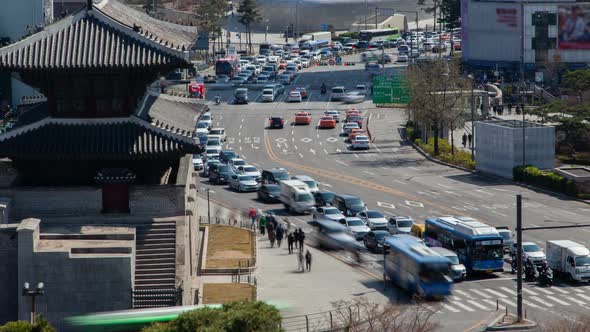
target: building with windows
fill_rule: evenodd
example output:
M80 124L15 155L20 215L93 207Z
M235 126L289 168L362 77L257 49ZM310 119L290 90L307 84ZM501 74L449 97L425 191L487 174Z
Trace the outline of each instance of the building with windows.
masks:
M534 1L518 0L511 1L499 0L461 0L462 34L462 59L474 68L518 74L522 63L528 78L534 77L536 72L546 72L545 67L585 68L590 61L590 3L584 3L571 0L538 0ZM537 73L537 80L542 77Z

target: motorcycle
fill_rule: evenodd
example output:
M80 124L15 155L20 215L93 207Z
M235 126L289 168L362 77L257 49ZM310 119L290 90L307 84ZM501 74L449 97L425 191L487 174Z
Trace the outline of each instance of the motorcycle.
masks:
M536 281L539 274L537 269L535 265L528 261L525 264L525 281Z
M324 95L327 93L327 89L325 85L322 85L321 88L321 94Z
M553 273L551 269L549 268L544 269L539 275L538 282L539 285L543 286L552 287L553 281Z
M215 96L214 101L216 105L219 105L221 102L221 97L219 96Z

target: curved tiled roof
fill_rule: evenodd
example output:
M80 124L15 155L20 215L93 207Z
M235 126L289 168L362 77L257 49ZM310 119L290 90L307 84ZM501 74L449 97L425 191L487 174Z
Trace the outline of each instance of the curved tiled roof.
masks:
M51 25L47 26L41 31L18 42L0 49L0 69L19 70L52 69L66 68L70 69L89 68L122 67L170 66L180 66L188 63L188 51L180 46L154 37L150 38L142 34L142 29L137 26L127 26L97 9L89 10L85 8Z

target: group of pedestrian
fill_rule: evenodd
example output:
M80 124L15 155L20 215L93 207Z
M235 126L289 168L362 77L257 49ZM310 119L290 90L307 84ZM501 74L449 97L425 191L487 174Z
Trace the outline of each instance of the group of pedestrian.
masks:
M289 233L288 238L287 236L289 254L292 254L294 250L293 249L293 248L297 249L298 247L300 252L304 251L303 250L303 244L305 239L305 235L304 231L300 228L297 228L293 233Z
M473 146L472 145L473 138L472 134L468 134L464 133L462 137L462 144L464 147L465 148L467 144L468 143L469 143L469 147Z
M307 270L309 272L311 271L312 257L312 256L309 250L306 250L305 256L303 253L303 250L300 250L298 254L299 270L299 271L304 272ZM305 261L305 265L304 267L304 263Z

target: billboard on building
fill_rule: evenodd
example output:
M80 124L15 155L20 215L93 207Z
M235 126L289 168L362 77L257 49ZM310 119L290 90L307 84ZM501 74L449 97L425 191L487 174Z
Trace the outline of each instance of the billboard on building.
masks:
M569 4L567 5L559 5L558 10L559 14L558 19L558 49L590 49L590 4Z

